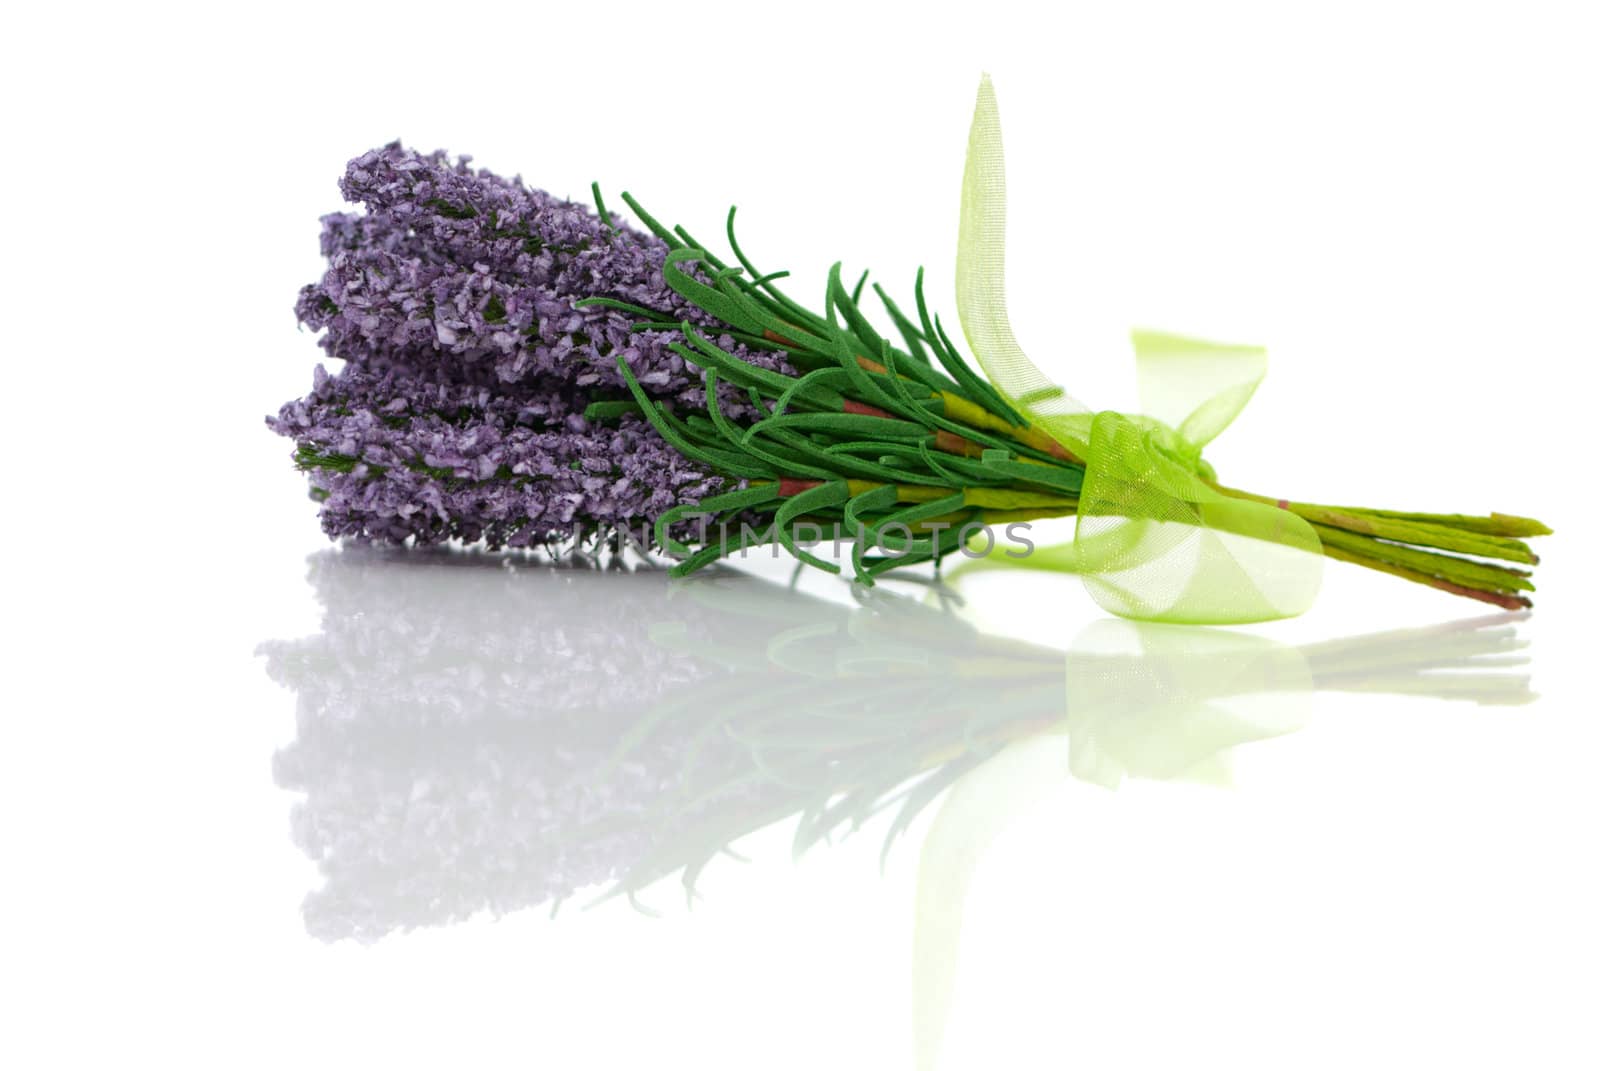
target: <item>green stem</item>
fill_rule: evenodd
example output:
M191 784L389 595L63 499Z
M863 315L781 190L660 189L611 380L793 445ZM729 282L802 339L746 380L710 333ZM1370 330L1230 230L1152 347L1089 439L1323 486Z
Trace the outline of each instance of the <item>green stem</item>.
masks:
M1335 546L1347 552L1373 558L1440 577L1471 587L1510 594L1535 590L1528 573L1524 571L1387 542L1313 523L1313 528L1325 547Z
M1345 561L1451 593L1485 602L1510 610L1526 609L1532 606L1531 600L1524 596L1506 594L1501 592L1484 590L1463 585L1440 576L1433 575L1377 558L1349 551L1334 545L1324 545L1324 553L1330 558Z

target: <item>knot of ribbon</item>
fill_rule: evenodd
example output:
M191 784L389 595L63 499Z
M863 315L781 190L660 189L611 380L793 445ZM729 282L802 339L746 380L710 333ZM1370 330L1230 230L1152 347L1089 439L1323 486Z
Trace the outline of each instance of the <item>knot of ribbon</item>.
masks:
M1100 606L1123 617L1180 623L1235 624L1294 616L1309 607L1321 582L1321 543L1309 524L1286 509L1221 493L1203 451L1242 411L1266 373L1266 352L1260 347L1223 344L1150 331L1132 333L1142 414L1089 410L1042 373L1024 354L1009 325L1004 292L1005 176L998 110L992 84L985 74L979 89L965 163L956 274L957 307L966 340L992 385L1010 405L1086 464L1073 544L1014 560L1014 565L1078 573Z

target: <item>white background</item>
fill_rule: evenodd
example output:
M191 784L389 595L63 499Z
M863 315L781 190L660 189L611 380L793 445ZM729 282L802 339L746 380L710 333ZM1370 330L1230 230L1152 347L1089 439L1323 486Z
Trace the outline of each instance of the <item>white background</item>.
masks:
M669 892L653 920L616 903L549 922L536 909L357 944L310 938L298 911L318 872L288 837L292 796L273 784L271 756L295 738L294 698L267 681L255 645L318 630L305 559L322 546L311 503L262 415L307 389L320 350L293 322L294 295L318 274L317 216L342 207L335 182L348 158L393 138L454 151L563 195L625 188L695 233L715 233L731 201L756 262L795 270L791 293L816 296L829 263L866 266L899 293L925 263L935 305L949 311L962 151L979 72L994 75L1008 143L1011 317L1032 357L1098 407L1134 406L1126 328L1137 324L1270 346L1274 366L1264 389L1208 455L1232 484L1323 502L1536 515L1553 525L1528 638L1538 703L1516 709L1324 694L1305 729L1239 750L1232 789L1130 781L1115 793L1061 776L1010 807L972 882L941 1067L1596 1067L1597 929L1592 426L1600 238L1597 36L1588 4L1012 5L845 4L92 5L11 12L3 47L6 342L6 664L0 1058L11 1067L913 1067L913 911L923 819L880 876L874 831L791 863L783 826L749 839L753 864L713 869L692 914ZM1475 606L1336 564L1311 614L1258 632L1294 643L1473 616ZM1060 649L1098 612L1072 580L1017 576L972 586L973 618Z

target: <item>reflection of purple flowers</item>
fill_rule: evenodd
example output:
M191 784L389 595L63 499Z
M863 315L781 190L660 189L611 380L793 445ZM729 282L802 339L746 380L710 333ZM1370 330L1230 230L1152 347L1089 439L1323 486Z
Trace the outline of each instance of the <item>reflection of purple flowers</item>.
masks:
M294 807L293 836L326 880L305 902L306 927L319 937L373 940L389 932L557 902L603 885L660 904L659 878L679 873L689 889L716 854L748 833L794 818L795 853L884 816L885 851L945 789L991 755L1043 729L1068 745L1064 773L1109 786L1129 776L1160 779L1218 772L1232 747L1299 727L1307 687L1518 705L1532 700L1512 616L1284 648L1256 635L1103 622L1064 652L978 631L936 589L913 598L876 588L843 605L733 571L669 588L658 570L601 568L579 557L566 566L524 568L517 555L345 548L314 554L309 577L323 611L318 635L261 645L270 677L296 693L296 736L273 760L276 783L303 796Z
M739 770L740 750L692 717L625 745L652 706L727 672L709 662L650 642L650 629L667 619L700 636L716 621L691 599L665 600L659 575L582 568L520 569L466 554L393 556L349 550L316 555L310 577L324 610L320 632L311 638L263 644L270 676L296 693L296 736L272 761L276 783L304 795L294 808L293 836L327 880L305 900L305 926L318 938L374 940L387 933L546 904L614 882L678 831L681 824L665 802L727 784ZM745 796L726 790L717 799L735 808Z

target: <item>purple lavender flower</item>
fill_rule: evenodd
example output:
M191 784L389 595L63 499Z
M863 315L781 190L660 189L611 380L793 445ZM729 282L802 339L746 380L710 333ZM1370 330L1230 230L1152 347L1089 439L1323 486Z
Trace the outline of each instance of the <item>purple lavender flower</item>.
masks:
M366 204L366 216L340 214L324 217L323 249L330 266L320 282L304 289L296 309L301 323L326 332L321 342L328 355L341 359L490 367L507 384L538 378L592 391L621 391L624 383L614 364L620 353L647 391L694 405L702 402L702 375L667 348L683 337L676 327L642 329L641 316L602 307L573 308L578 299L603 296L655 311L659 322L674 324L686 319L705 328L723 348L754 365L787 370L779 353L747 347L665 284L661 270L668 247L661 240L522 183L468 166L469 156L452 163L442 151L423 155L395 143L352 160L340 185L348 200Z
M335 376L318 366L310 395L285 405L268 426L297 442L296 463L311 473L312 495L321 501L321 522L329 536L388 542L437 543L447 541L521 547L629 532L637 540L657 515L685 501L694 501L723 489L724 481L681 456L638 415L623 415L614 426L583 418L584 401L569 388L526 382L513 391L462 381L437 369L395 365L376 371L354 362Z

